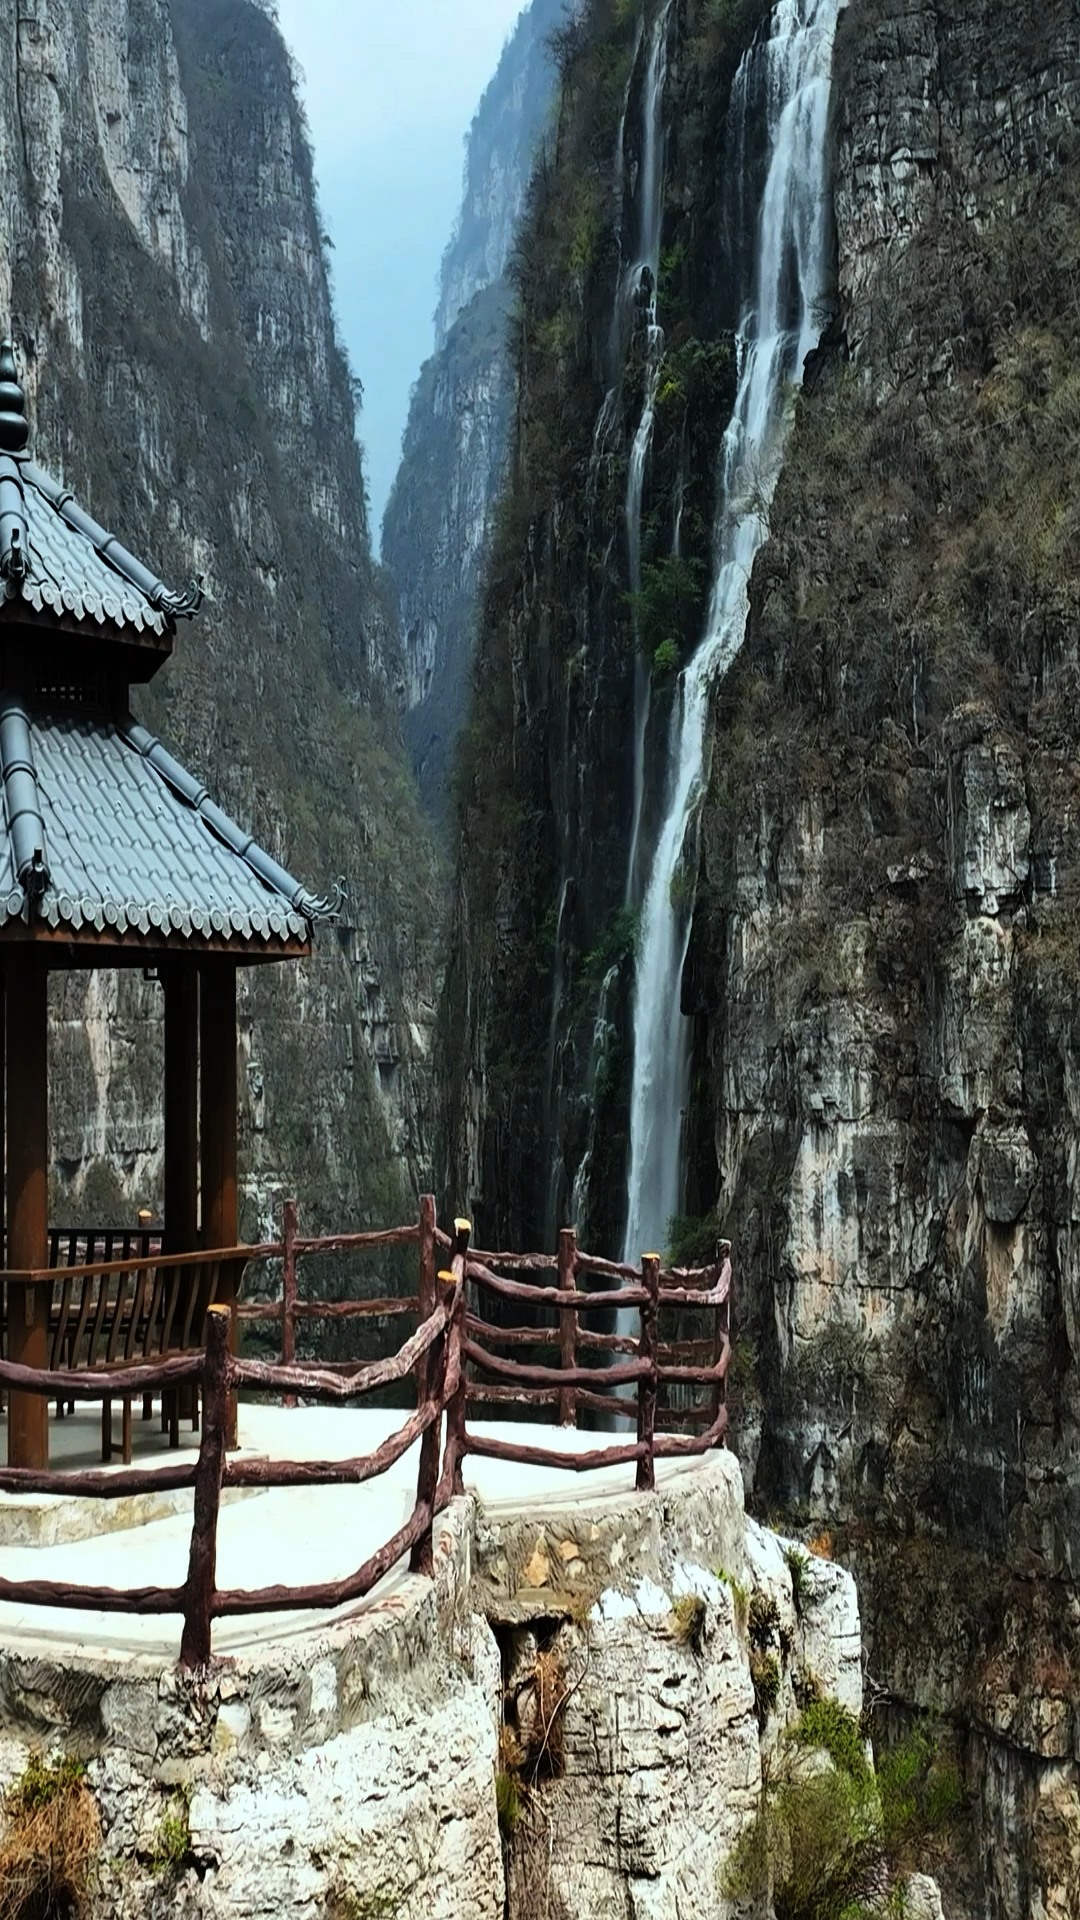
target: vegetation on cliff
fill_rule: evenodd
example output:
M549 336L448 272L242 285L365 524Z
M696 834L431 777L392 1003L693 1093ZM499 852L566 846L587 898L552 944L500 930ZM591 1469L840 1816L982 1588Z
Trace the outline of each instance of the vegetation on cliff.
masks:
M733 314L723 264L731 213L723 194L727 99L740 53L765 11L763 0L693 0L674 8L595 0L554 35L560 89L552 128L540 152L513 264L516 421L508 482L499 507L482 599L468 721L458 746L455 801L459 853L455 924L441 1021L449 1183L459 1195L472 1186L488 1231L528 1244L550 1236L576 1173L589 1232L611 1244L619 1237L627 1148L627 1029L633 945L616 937L624 907L633 800L632 735L637 648L645 650L656 693L649 737L648 809L657 806L674 673L699 639L710 570L716 458L734 395ZM643 407L647 362L639 315L621 361L616 300L621 271L638 256L645 46L661 14L669 41L669 82L663 105L667 161L657 316L666 336L642 506L640 586L632 589L625 509L630 448ZM618 945L611 967L598 969L592 956ZM482 1106L480 1142L469 1119Z
M139 709L238 818L320 892L344 876L355 935L323 935L312 963L245 975L242 1005L241 1133L248 1226L257 1238L272 1196L285 1183L303 1193L309 1225L401 1213L409 1185L427 1176L429 1106L422 1032L434 969L436 862L402 746L395 701L401 658L371 558L351 374L336 341L309 146L287 54L272 19L251 0L174 0L168 9L131 0L122 48L111 42L120 13L69 8L64 0L38 36L5 45L2 72L19 93L5 107L34 155L34 173L8 182L13 315L35 398L35 445L104 521L173 580L203 572L209 602ZM60 1217L133 1218L135 1205L160 1203L159 994L133 971L109 986L86 976L69 979L56 1003L53 1087ZM55 168L57 225L43 196Z

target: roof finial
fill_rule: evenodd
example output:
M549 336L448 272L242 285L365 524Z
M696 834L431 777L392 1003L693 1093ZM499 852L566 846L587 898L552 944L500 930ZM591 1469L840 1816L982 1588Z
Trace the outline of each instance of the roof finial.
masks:
M25 396L19 380L13 342L5 338L0 344L0 453L15 454L25 450L29 436L29 428L25 413Z

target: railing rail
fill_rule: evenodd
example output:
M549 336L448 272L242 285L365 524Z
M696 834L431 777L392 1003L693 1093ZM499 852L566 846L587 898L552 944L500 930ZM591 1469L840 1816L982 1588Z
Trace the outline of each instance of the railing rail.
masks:
M115 1613L183 1615L180 1663L194 1669L209 1662L214 1619L269 1611L330 1608L361 1598L408 1552L412 1571L432 1573L434 1520L463 1486L462 1465L468 1454L577 1472L634 1463L638 1489L653 1488L657 1458L698 1454L722 1443L727 1430L726 1379L731 1349L731 1263L725 1242L713 1266L700 1270L666 1269L650 1254L637 1269L580 1253L573 1229L561 1231L557 1256L469 1252L470 1223L457 1220L453 1236L438 1229L433 1200L423 1197L417 1224L385 1231L301 1239L295 1202L286 1202L282 1241L167 1256L147 1247L135 1258L0 1276L61 1287L65 1299L76 1281L118 1280L116 1313L122 1309L126 1276L272 1259L282 1263L281 1300L241 1304L238 1318L276 1320L281 1327L282 1361L263 1361L229 1352L234 1306L209 1304L193 1350L107 1368L52 1365L42 1371L0 1360L0 1389L72 1400L201 1391L203 1410L198 1457L188 1464L73 1472L0 1467L0 1492L59 1493L105 1500L190 1487L195 1492L188 1571L182 1586L117 1588L44 1580L0 1581L0 1602ZM336 1580L236 1591L218 1588L216 1566L220 1502L223 1489L359 1485L384 1473L420 1442L415 1499L410 1518L352 1573ZM350 1459L291 1461L227 1457L230 1397L246 1390L340 1407L413 1378L417 1384L416 1408L371 1453ZM305 1300L298 1295L297 1262L302 1256L413 1245L419 1250L417 1295L360 1301ZM417 1329L386 1359L347 1362L295 1361L296 1321L375 1313L417 1316ZM480 1433L468 1425L468 1408L483 1403L554 1413L563 1427L577 1425L579 1411L633 1423L634 1438L568 1452ZM501 1327L469 1309L469 1292L527 1306L537 1324ZM707 1313L714 1320L708 1338L661 1338L661 1315ZM637 1313L637 1337L623 1327L595 1329L588 1315ZM557 1353L557 1364L503 1357L498 1346ZM681 1409L671 1401L672 1389L709 1387L709 1398ZM556 1276L556 1286L509 1276L529 1272ZM681 1421L698 1426L691 1434L660 1430Z

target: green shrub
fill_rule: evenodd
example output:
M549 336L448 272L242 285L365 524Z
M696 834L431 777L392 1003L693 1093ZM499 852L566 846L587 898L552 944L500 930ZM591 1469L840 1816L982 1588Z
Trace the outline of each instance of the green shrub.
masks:
M735 1623L738 1631L745 1632L748 1624L750 1608L750 1595L744 1584L721 1566L715 1570L717 1579L729 1587L732 1595Z
M802 1606L810 1596L811 1586L809 1575L809 1558L801 1549L790 1547L784 1551L784 1558L791 1577L793 1602L797 1613L801 1613Z
M832 1697L825 1697L809 1703L786 1737L796 1748L816 1750L826 1754L835 1767L853 1779L864 1781L873 1775L865 1750L865 1742L859 1720Z
M865 1920L890 1909L882 1904L889 1882L898 1870L908 1871L918 1864L920 1849L956 1815L962 1800L957 1773L927 1728L921 1727L884 1756L877 1776L866 1757L859 1721L832 1699L812 1701L788 1733L777 1769L766 1779L757 1816L732 1853L721 1877L722 1892L733 1900L771 1900L777 1920Z
M164 1878L174 1878L182 1871L191 1853L190 1810L190 1789L181 1789L172 1796L155 1833L151 1856L151 1867L154 1874Z
M498 1823L504 1838L511 1838L519 1826L525 1810L525 1795L520 1781L514 1772L506 1770L497 1773L495 1782Z

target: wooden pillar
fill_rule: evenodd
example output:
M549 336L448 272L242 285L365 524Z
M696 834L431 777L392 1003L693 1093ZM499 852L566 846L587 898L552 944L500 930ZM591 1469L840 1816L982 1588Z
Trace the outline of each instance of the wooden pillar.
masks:
M3 1234L3 1258L0 1262L0 1267L7 1268L6 1173L6 1099L5 1090L6 1068L6 1022L5 1011L6 975L0 972L0 1230ZM0 1356L8 1357L7 1341L3 1330L6 1325L6 1288L0 1282ZM5 1408L7 1401L6 1393L0 1387L0 1411Z
M236 1246L238 1232L236 966L232 958L213 956L200 965L200 1047L202 1242L207 1250ZM222 1266L219 1297L230 1309L230 1350L236 1351L235 1267ZM236 1397L230 1396L228 1445L236 1446Z
M8 963L6 1000L7 1136L7 1260L10 1270L48 1267L47 1191L48 1129L47 968L34 952L17 952ZM43 1369L48 1365L49 1288L11 1283L8 1292L8 1352L12 1362ZM8 1465L40 1469L48 1467L48 1402L44 1396L11 1392L8 1421Z
M198 1099L199 1017L199 980L194 961L173 961L163 968L165 1051L164 1139L164 1251L171 1254L192 1251L198 1246L199 1126ZM163 1425L179 1443L178 1418L187 1417L195 1428L198 1424L198 1386L178 1388L163 1396ZM198 1284L195 1274L184 1277L178 1315L181 1326L185 1321L192 1287Z
M172 962L163 971L165 1047L164 1134L165 1163L164 1178L165 1250L171 1254L194 1250L198 1243L198 1134L199 982L193 964Z

